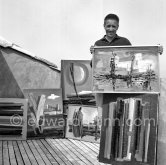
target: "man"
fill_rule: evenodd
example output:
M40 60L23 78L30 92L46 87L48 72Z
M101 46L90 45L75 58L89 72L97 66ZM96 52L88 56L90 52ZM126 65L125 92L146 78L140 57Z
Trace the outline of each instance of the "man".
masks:
M130 41L127 38L121 37L117 35L117 31L119 27L119 17L117 15L113 14L109 14L105 17L104 22L104 27L106 34L103 38L95 42L95 46L120 46L131 45ZM94 46L91 46L90 51L92 54L94 50Z
M117 35L117 31L119 27L119 17L117 15L113 14L109 14L105 17L104 22L104 27L106 34L104 37L94 43L96 44L93 46L91 46L90 50L91 54L94 52L94 46L114 46L122 46L131 45L130 41L128 39ZM96 97L97 103L100 107L102 105L101 100L102 102L102 94L96 94ZM161 46L159 46L159 49L158 51L161 55L163 51L163 47ZM92 60L90 64L92 67Z
M131 45L130 41L128 39L117 35L117 31L119 27L119 17L117 15L113 14L109 14L105 17L104 22L104 27L106 34L103 38L95 42L95 43L93 47L92 45L90 49L91 54L92 54L94 50L94 46L114 46L120 46ZM159 49L158 51L161 55L163 52L163 48L159 43Z
M119 17L117 15L113 14L109 14L105 17L104 22L104 27L106 34L103 38L95 42L95 46L120 46L131 45L130 41L127 38L121 37L117 35L117 31L119 27ZM104 94L96 94L96 102L98 107L102 107L103 95ZM94 46L91 46L90 49L91 54L92 54L94 50ZM92 60L90 64L92 67Z

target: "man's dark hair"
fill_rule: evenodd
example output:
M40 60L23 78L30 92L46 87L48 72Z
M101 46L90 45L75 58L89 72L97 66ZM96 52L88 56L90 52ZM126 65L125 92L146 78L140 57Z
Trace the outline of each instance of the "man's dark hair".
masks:
M108 14L104 19L104 25L106 21L106 20L111 19L116 20L119 24L119 17L117 15L113 14Z

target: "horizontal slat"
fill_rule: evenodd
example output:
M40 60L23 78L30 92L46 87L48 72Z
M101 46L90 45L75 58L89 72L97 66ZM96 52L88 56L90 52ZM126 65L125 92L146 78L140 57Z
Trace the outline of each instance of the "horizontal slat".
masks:
M0 140L22 140L22 135L0 135Z
M0 126L7 126L14 127L18 127L17 125L7 124L3 123L5 124L1 123L0 122ZM19 125L19 127L24 127L23 126L23 125Z
M27 117L28 105L28 101L27 99L17 98L0 98L0 128L2 128L0 134L0 140L8 139L9 140L16 140L14 139L21 140L25 140L27 136ZM11 130L12 126L14 128ZM7 128L5 131L4 128ZM20 127L19 129L17 128Z
M19 109L0 109L0 116L9 116L18 115L23 116L23 110Z
M0 116L0 126L9 126L18 127L22 127L23 123L23 118L20 116Z
M24 105L21 103L8 103L4 102L2 103L1 101L0 106L1 107L20 107Z

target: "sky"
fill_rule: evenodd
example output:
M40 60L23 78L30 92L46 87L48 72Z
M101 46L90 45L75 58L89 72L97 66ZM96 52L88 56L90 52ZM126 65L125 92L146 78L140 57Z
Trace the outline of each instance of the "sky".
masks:
M44 58L56 64L60 70L61 60L69 59L72 60L90 60L92 57L89 50L90 46L94 44L95 41L103 37L104 33L103 20L106 15L110 13L114 13L118 15L120 19L120 25L118 31L118 35L128 38L133 45L154 45L161 44L165 49L166 45L166 22L163 17L166 17L166 2L162 0L91 0L20 0L0 0L0 35L10 41L33 53L37 56ZM160 58L160 69L161 77L166 77L166 69L165 65L166 59L164 51Z

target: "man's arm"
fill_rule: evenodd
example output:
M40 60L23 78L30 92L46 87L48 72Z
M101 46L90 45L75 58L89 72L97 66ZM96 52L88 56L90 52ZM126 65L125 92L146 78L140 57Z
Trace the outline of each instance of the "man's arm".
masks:
M90 53L93 54L94 52L94 48L95 44L93 47L93 44L90 48ZM90 66L92 67L92 59L90 62Z

